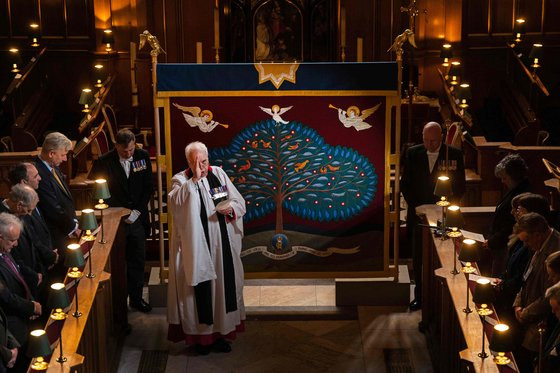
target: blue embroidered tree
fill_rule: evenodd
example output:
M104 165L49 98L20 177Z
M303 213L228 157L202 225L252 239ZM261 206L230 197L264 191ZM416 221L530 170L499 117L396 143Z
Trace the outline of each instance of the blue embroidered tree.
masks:
M326 144L323 138L313 129L296 122L291 122L286 125L278 125L273 119L257 123L238 134L228 148L218 148L210 151L210 158L212 163L223 168L245 198L247 206L246 220L251 220L265 215L276 209L276 233L283 233L283 207L295 215L315 221L325 222L345 220L357 214L367 206L375 197L378 179L373 166L366 157L362 156L352 149L338 146L334 147Z

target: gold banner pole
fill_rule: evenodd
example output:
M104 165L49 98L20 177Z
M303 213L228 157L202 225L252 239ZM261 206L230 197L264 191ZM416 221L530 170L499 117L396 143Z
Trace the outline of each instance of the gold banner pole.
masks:
M145 30L140 36L140 40L139 49L142 49L144 45L148 42L152 48L150 52L152 68L152 88L154 112L154 130L156 149L157 190L158 204L159 239L160 274L160 283L164 283L164 243L163 220L163 200L162 196L163 192L162 181L162 175L161 162L163 158L161 154L161 135L160 126L159 107L157 99L157 58L160 53L165 53L156 37L150 34L149 30Z

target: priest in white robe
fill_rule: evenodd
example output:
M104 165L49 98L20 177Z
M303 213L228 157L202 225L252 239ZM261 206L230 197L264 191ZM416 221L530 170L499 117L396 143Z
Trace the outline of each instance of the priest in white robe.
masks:
M194 345L197 353L204 355L212 351L228 352L232 349L228 341L235 339L236 333L244 330L245 311L243 297L244 272L240 256L243 233L243 225L242 218L246 211L244 199L221 168L209 166L207 148L202 142L194 142L187 145L185 152L189 168L173 176L171 190L168 195L168 204L173 224L170 244L169 267L168 302L169 339L173 341L185 340L188 345Z

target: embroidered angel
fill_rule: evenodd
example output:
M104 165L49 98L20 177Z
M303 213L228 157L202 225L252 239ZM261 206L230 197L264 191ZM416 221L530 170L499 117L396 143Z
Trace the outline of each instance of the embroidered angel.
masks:
M284 124L288 124L289 122L282 119L281 115L290 110L293 106L286 107L284 108L280 108L279 105L273 105L271 109L260 106L259 107L260 109L271 116L273 120L277 123L277 125L280 123Z
M381 104L377 104L377 105L368 109L363 110L360 116L360 109L355 106L351 106L345 111L340 108L337 108L332 105L329 105L329 108L337 109L340 122L347 128L353 127L357 131L365 130L373 127L368 123L364 121L371 115L379 108Z
M200 131L206 133L210 132L215 129L218 125L228 129L229 125L220 123L213 120L213 113L209 110L202 110L198 107L195 106L191 107L187 107L183 106L173 103L174 106L183 112L183 116L190 127L198 127Z

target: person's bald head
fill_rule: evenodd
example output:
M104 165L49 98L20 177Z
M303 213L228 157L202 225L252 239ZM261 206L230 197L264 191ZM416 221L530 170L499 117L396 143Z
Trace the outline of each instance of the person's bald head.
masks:
M440 124L436 122L428 122L423 128L422 134L423 136L423 143L425 147L429 152L433 152L437 151L440 146L442 139L442 130Z

